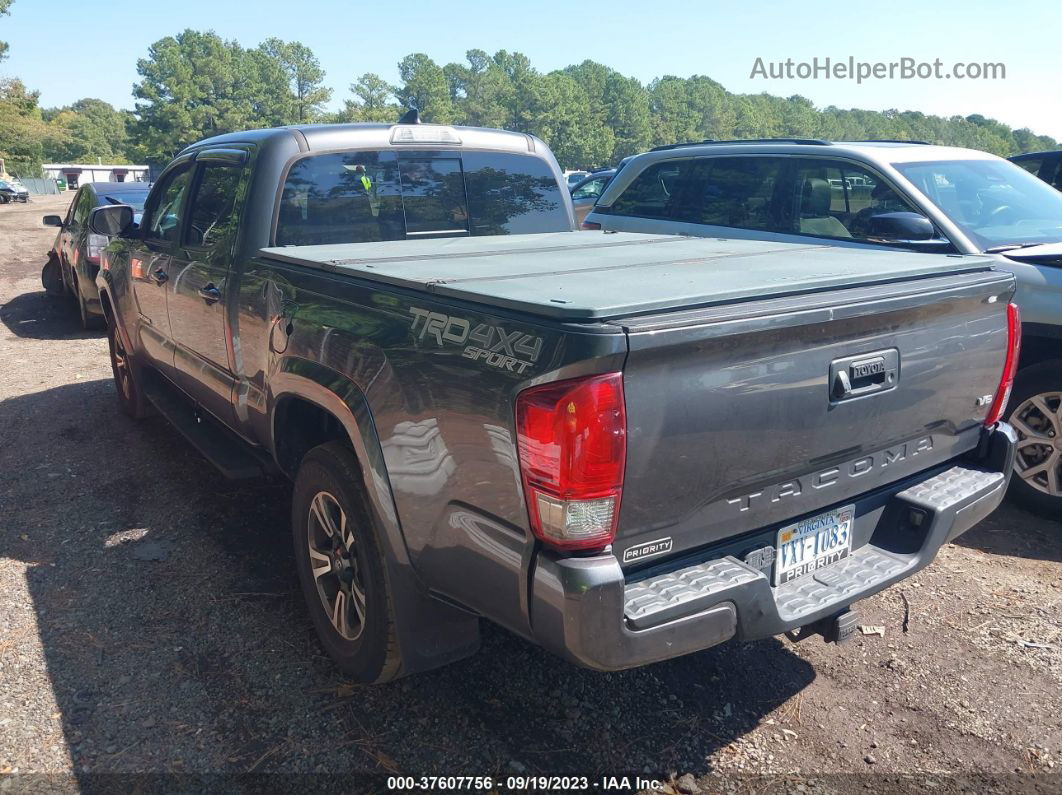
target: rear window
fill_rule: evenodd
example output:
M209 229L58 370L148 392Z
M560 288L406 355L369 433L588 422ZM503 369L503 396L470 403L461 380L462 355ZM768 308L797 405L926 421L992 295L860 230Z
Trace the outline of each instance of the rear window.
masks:
M547 163L536 157L502 153L476 152L383 152L332 153L305 157L291 167L281 195L276 234L276 245L305 245L365 242L411 238L533 233L571 230L560 188Z
M128 205L138 212L142 212L149 191L138 192L106 194L98 196L99 206L110 205Z

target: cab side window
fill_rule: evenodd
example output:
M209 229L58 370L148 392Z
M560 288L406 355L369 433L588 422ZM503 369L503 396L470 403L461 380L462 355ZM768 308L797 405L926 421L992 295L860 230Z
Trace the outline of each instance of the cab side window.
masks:
M194 247L209 247L213 255L223 256L229 252L234 241L238 219L237 204L244 169L235 166L209 163L201 167L188 211L189 223L183 244Z
M175 242L178 238L181 224L185 194L190 184L192 171L190 166L179 171L171 172L151 195L145 214L147 220L145 238L153 240L167 242Z

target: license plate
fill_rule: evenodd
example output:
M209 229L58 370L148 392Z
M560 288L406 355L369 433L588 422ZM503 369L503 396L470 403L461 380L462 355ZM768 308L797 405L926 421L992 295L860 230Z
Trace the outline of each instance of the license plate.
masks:
M774 582L776 586L786 583L844 559L851 553L854 506L848 506L800 521L779 530L777 536Z

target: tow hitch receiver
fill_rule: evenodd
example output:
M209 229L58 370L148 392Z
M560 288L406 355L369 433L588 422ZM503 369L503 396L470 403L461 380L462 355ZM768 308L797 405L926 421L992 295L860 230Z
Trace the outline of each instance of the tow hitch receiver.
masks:
M822 635L824 642L844 643L856 635L859 619L859 614L851 609L845 611L804 626L795 631L787 632L786 636L793 642L799 642L813 635Z

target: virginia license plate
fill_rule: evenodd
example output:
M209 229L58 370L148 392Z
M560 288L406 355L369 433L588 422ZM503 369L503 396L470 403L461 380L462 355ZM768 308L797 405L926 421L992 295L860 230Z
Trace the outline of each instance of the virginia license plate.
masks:
M848 506L804 520L780 529L777 535L774 582L776 586L786 583L844 559L851 553L854 506Z

